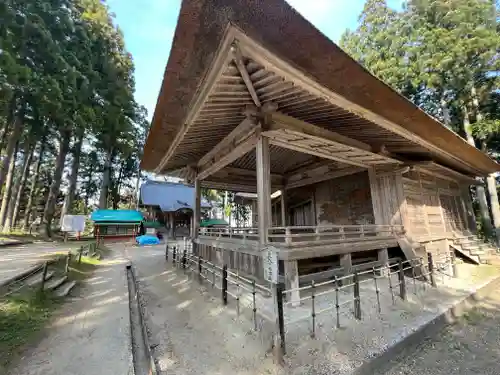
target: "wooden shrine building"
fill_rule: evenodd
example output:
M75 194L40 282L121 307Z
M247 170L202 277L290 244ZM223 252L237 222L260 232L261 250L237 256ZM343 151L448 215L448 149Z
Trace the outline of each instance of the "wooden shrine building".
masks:
M475 234L475 224L469 188L478 178L500 170L499 165L379 80L352 59L283 0L184 0L142 162L143 170L183 177L195 185L195 226L200 221L200 187L257 193L256 227L195 231L193 240L204 257L216 259L257 278L263 278L261 255L266 246L275 246L283 265L281 269L289 286L298 286L299 276L321 270L310 265L336 261L347 273L356 262L377 257L382 261L388 257L388 249L401 249L408 259L428 251L448 251L451 244L475 260L480 260L455 241ZM282 192L272 203L271 193Z

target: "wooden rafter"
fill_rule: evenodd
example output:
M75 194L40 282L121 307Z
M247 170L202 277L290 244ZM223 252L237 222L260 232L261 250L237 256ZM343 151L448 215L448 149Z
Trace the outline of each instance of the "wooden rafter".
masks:
M306 122L278 112L268 113L267 115L271 123L271 130L287 129L313 136L336 142L344 145L371 152L371 147L364 143L342 135L337 133L311 124Z
M243 135L247 133L257 126L255 121L251 118L247 117L234 129L231 132L231 133L224 138L211 150L200 159L198 163L198 168L206 164L223 149L231 145L239 138Z
M238 70L241 75L246 86L254 102L257 107L261 107L261 103L258 96L248 72L243 60L243 57L237 43L234 43L232 47L232 56Z
M319 168L306 175L306 176L299 179L295 178L293 180L289 179L285 186L285 189L290 189L304 186L309 185L328 180L345 176L361 172L366 169L356 166L349 167L335 170L324 170L324 168Z
M260 127L254 126L243 132L240 131L225 138L221 142L223 146L216 145L217 149L215 153L210 152L211 154L205 163L198 163L198 173L197 178L202 180L220 170L253 149L254 149L260 135Z

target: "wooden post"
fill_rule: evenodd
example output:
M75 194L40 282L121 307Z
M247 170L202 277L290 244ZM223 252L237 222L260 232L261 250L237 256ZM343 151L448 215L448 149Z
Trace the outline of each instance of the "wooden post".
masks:
M198 259L198 273L199 283L201 284L203 279L202 274L202 264L203 260L201 256L199 256Z
M343 269L343 275L346 276L352 273L352 263L351 252L347 254L341 255L340 260L340 265ZM346 278L342 280L344 284L351 284L352 280L350 278Z
M195 197L194 202L195 202L194 206L193 215L193 238L197 238L198 236L200 222L201 216L201 180L200 180L196 178L195 180L194 187L194 191Z
M82 255L83 251L83 247L82 245L79 249L78 263L80 264L81 262Z
M286 206L286 190L284 189L282 190L281 199L281 225L284 227L288 226L287 225L287 218L286 211L287 213Z
M400 259L398 266L398 275L400 291L400 298L404 300L406 300L406 288L402 261Z
M380 262L380 266L382 267L379 272L380 276L388 276L389 274L389 267L388 269L389 263L389 257L388 250L387 248L383 248L378 250L378 261Z
M429 252L428 255L428 262L429 276L431 284L433 287L437 287L437 284L435 279L434 270L433 257L431 252Z
M227 289L228 285L227 278L228 273L227 272L227 266L225 263L222 270L222 289L221 287L222 295L222 300L224 305L227 305Z
M272 221L271 214L271 186L270 163L270 158L269 139L261 135L256 146L257 192L259 242L260 251L264 249L268 242L268 230ZM276 284L271 284L271 292L274 305L275 327L275 333L273 339L273 346L277 357L281 362L283 354L283 348L284 342L281 334L280 317L279 309L282 298L279 288Z
M355 272L354 275L354 315L355 319L360 320L362 319L361 306L360 298L360 294L359 277L357 272Z
M280 355L286 354L285 341L285 334L284 319L283 296L284 285L282 283L278 283L276 288L277 302L277 315L280 344L279 348L281 349Z
M268 231L271 221L271 195L270 172L270 163L269 142L268 138L261 136L256 147L257 171L257 192L258 218L259 240L259 244L264 247L268 241Z
M298 262L295 260L290 261L284 261L284 268L285 286L286 290L299 288L298 266ZM296 290L289 293L292 306L296 307L300 305L300 291Z
M66 259L65 270L66 275L69 271L70 262L71 258L71 252L68 252Z
M448 247L448 249L450 252L450 257L452 265L452 274L454 278L457 278L458 276L458 269L456 261L456 256L455 251L452 247Z
M44 291L45 280L46 278L48 267L48 262L45 262L43 267L42 276L40 287L40 292L43 293Z

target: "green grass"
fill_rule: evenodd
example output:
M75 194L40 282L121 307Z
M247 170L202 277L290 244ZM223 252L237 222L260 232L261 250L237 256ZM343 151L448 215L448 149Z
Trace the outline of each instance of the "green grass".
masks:
M12 363L13 359L18 358L25 346L35 343L39 340L44 328L50 320L53 314L64 300L54 298L50 292L40 293L38 284L32 287L23 287L18 293L0 299L0 374L6 374L8 366ZM91 277L96 268L101 264L100 260L82 255L81 261L73 254L68 273L69 280L75 280L79 282ZM54 278L62 276L65 269L67 252L50 255L53 260L50 264L49 269L55 271Z
M60 303L53 298L50 293L42 294L38 291L34 290L28 290L20 294L7 297L0 301L0 373L7 373L7 367L15 357L19 355L20 348L38 338L42 330Z

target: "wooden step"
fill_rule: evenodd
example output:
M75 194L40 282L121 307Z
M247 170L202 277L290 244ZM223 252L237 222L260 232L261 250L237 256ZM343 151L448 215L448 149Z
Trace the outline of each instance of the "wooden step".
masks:
M58 288L63 284L65 283L68 278L68 276L64 276L57 279L53 280L49 283L46 284L44 288L46 290L54 290Z
M63 285L59 287L55 293L55 296L60 298L63 297L67 296L74 287L76 285L76 281L72 280L74 281L66 282Z
M42 279L42 273L40 273L32 277L28 278L28 280L27 285L32 286L36 285L41 283ZM49 280L54 275L54 271L48 271L46 275L45 280Z

